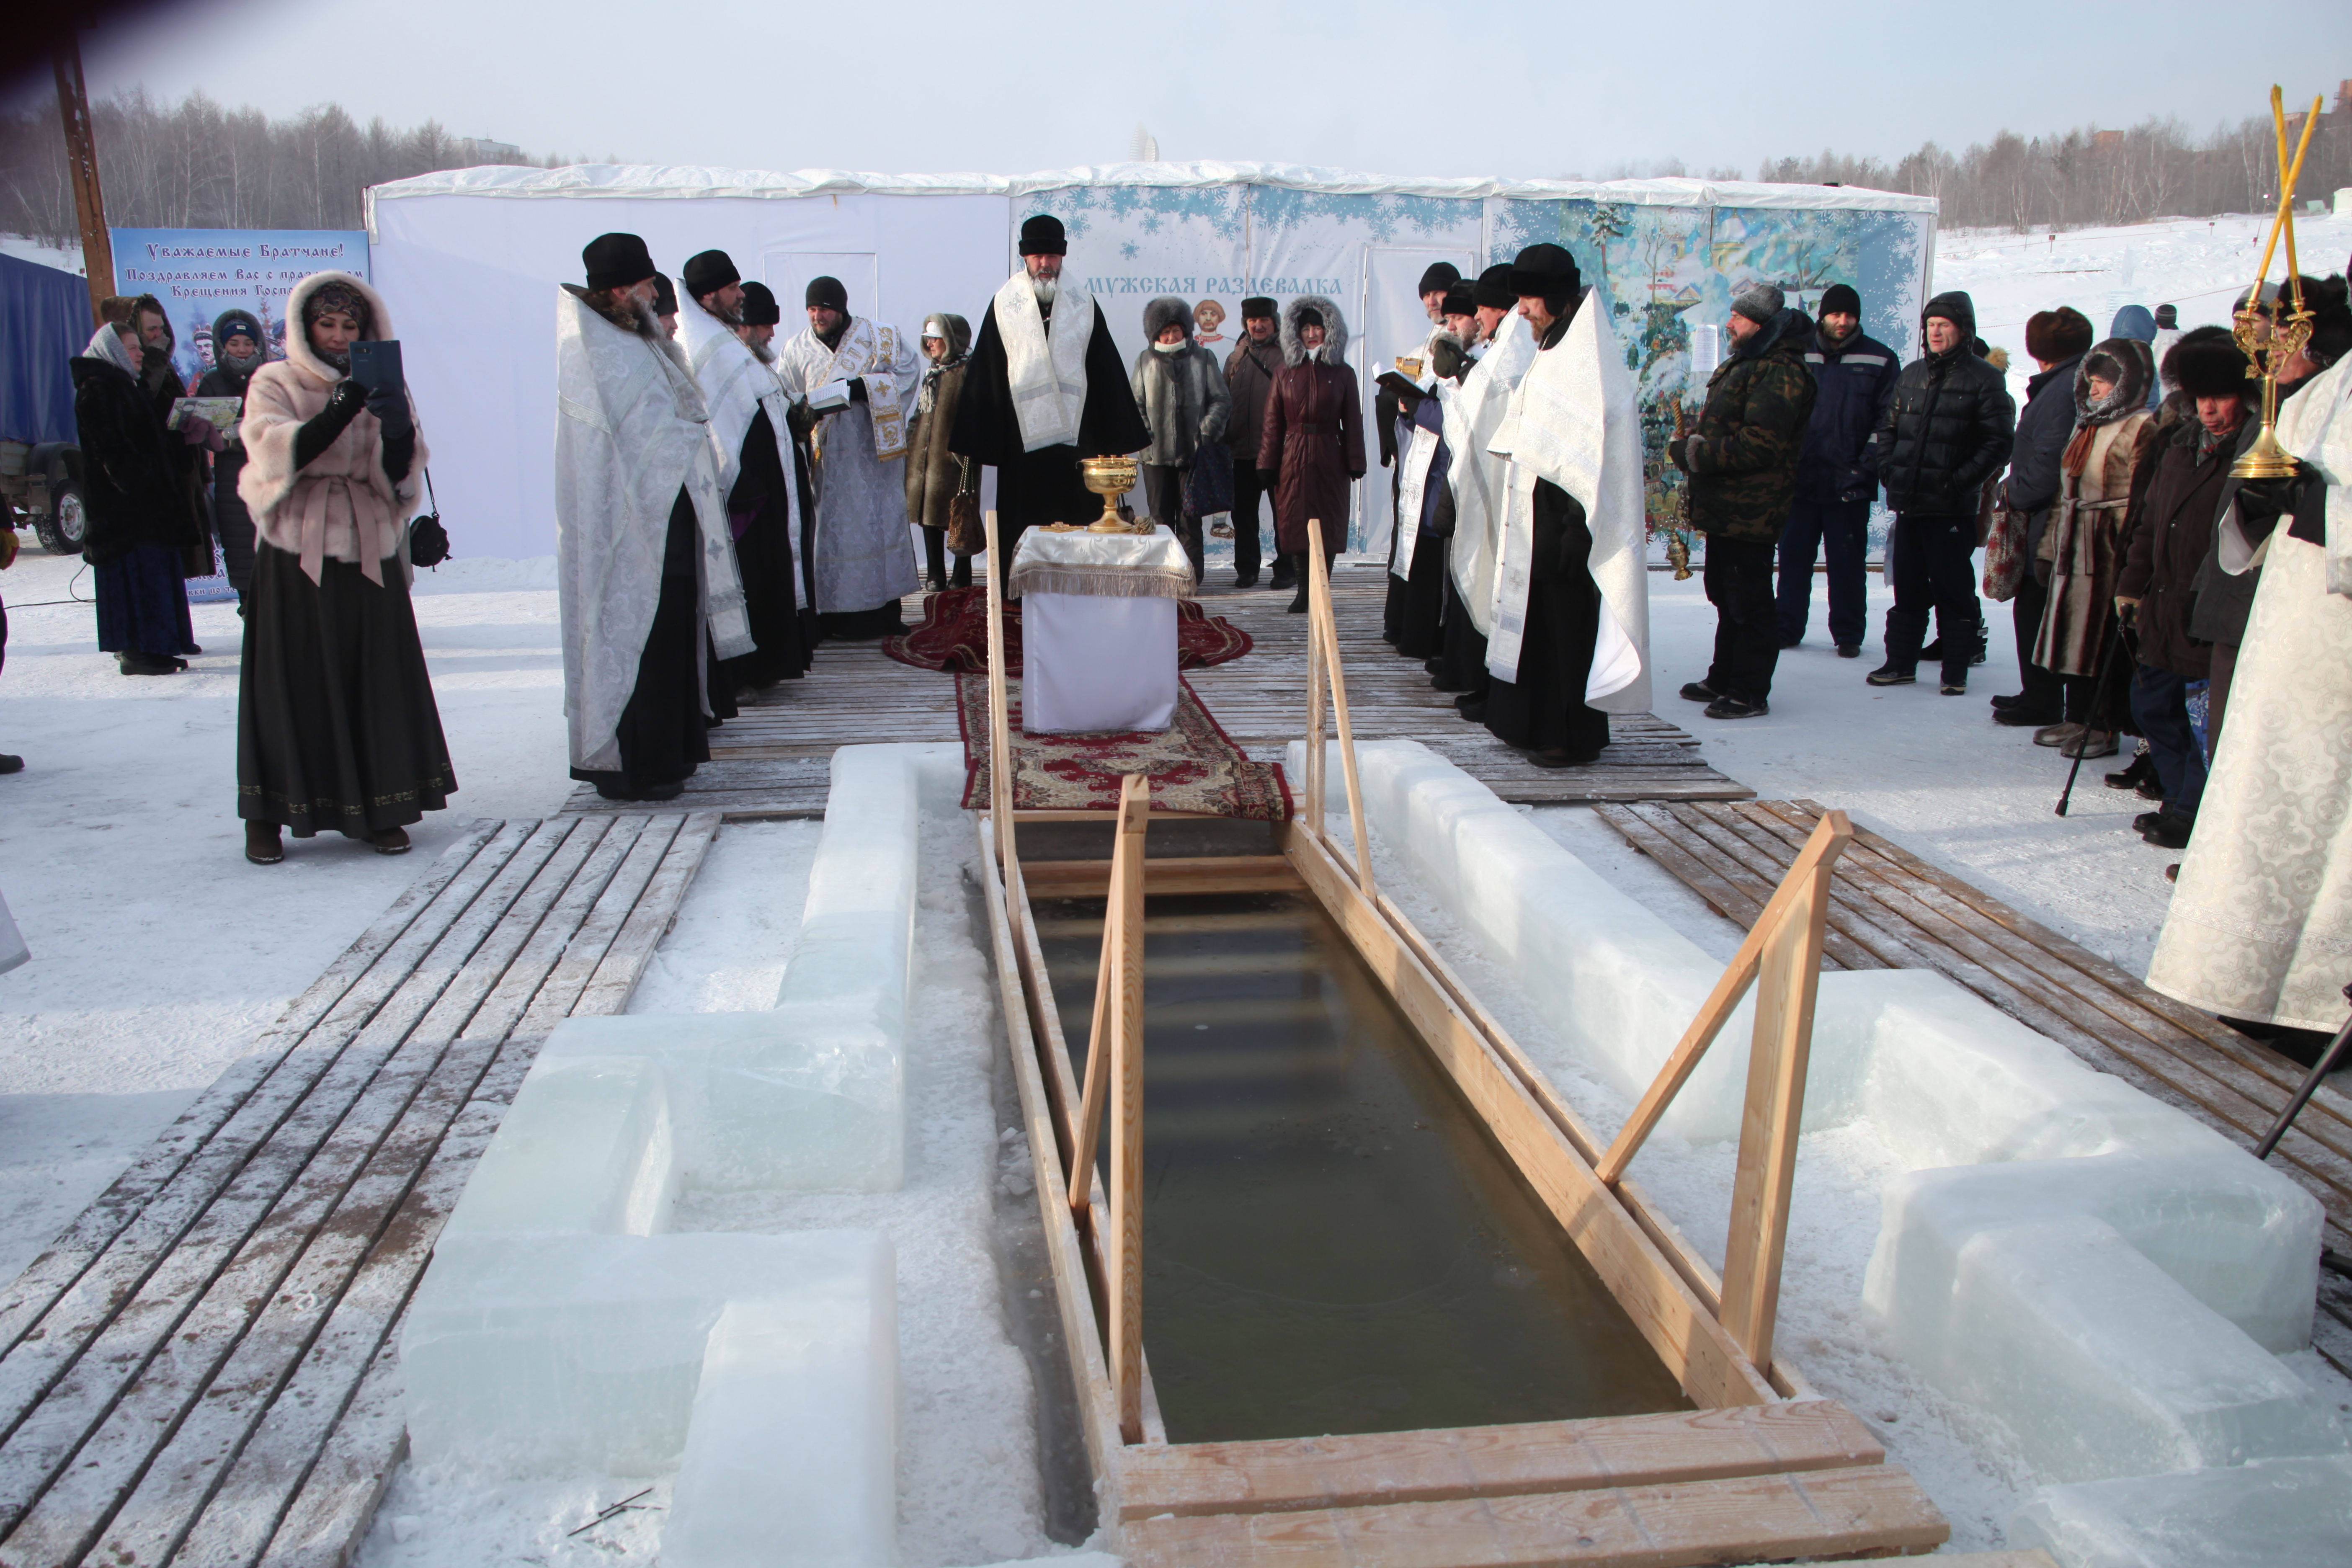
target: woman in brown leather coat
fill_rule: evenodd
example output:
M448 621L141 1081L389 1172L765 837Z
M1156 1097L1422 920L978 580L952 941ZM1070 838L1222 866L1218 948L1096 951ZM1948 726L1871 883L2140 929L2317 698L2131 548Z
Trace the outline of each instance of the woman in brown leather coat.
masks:
M1319 522L1321 539L1316 542L1329 559L1344 547L1349 519L1350 486L1367 471L1361 403L1356 374L1343 360L1349 331L1337 304L1319 295L1295 298L1284 311L1281 336L1285 363L1267 395L1257 461L1263 481L1274 491L1277 544L1297 574L1297 591L1288 610L1304 614L1308 605L1308 522Z

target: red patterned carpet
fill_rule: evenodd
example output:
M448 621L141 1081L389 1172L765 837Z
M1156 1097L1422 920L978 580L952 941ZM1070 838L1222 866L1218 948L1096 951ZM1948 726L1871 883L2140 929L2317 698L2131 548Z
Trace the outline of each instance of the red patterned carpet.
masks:
M881 647L887 657L915 668L957 673L985 673L987 668L987 599L984 586L932 593L925 597L922 621L903 636L885 638ZM1179 669L1207 668L1242 657L1254 647L1251 637L1223 618L1207 616L1197 600L1178 600ZM1010 675L1018 676L1022 670L1021 605L1007 605L1004 633Z
M1022 732L1019 684L1009 682L1015 809L1117 809L1122 777L1139 771L1151 778L1153 805L1162 809L1267 821L1288 820L1294 808L1282 767L1251 761L1215 721L1188 683L1181 681L1175 720L1168 731L1031 735ZM967 763L966 809L987 809L991 803L991 738L988 679L981 673L956 676L959 716Z

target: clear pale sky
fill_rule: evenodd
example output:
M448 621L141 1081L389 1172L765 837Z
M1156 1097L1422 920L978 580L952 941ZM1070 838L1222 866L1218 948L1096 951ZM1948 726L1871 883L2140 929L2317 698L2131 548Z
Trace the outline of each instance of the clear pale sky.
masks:
M2028 135L2172 115L2196 132L2263 111L2273 79L2304 103L2352 74L2352 2L2287 0L2247 13L2163 0L2131 5L1979 0L1931 6L1842 1L1778 8L1744 0L1606 5L1496 0L1480 5L1270 1L1215 5L989 5L953 0L717 5L615 0L192 0L176 9L84 35L85 70L93 98L138 85L173 99L193 88L279 116L326 100L403 126L436 118L449 131L573 156L773 169L1012 173L1127 159L1139 121L1155 134L1162 158L1291 162L1396 174L1601 175L1669 158L1753 174L1761 157L1822 150L1895 157L1931 138L1956 151L2007 127Z

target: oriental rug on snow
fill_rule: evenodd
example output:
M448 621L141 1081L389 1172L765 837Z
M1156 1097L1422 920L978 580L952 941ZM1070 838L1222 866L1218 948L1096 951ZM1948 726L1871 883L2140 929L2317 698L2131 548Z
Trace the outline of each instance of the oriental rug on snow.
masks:
M987 591L983 586L935 592L926 596L922 621L903 636L884 638L883 650L890 658L919 668L982 674L987 670ZM1196 600L1177 600L1179 668L1199 668L1224 663L1248 653L1254 646L1250 636L1223 618L1208 616ZM1006 605L1004 632L1009 674L1018 676L1022 670L1021 605Z
M1294 807L1281 765L1254 762L1222 730L1187 682L1181 681L1174 721L1166 732L1102 732L1032 735L1022 731L1020 683L1009 682L1015 809L1116 811L1123 776L1140 772L1150 777L1152 804L1160 809L1265 821L1287 820ZM988 809L992 803L988 677L966 673L956 676L959 718L968 767L962 805L968 809Z

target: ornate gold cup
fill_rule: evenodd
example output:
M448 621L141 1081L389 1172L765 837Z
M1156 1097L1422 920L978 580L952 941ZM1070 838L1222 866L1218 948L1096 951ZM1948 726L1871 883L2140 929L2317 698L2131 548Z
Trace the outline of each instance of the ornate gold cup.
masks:
M1139 465L1129 457L1114 456L1081 458L1079 464L1085 487L1104 498L1104 511L1089 527L1090 532L1108 533L1133 531L1117 512L1117 498L1133 489L1139 478Z

